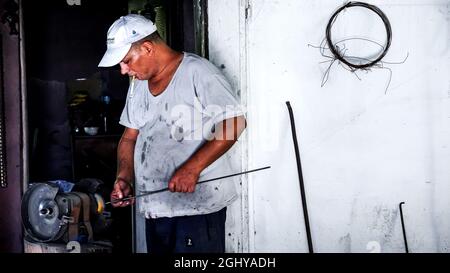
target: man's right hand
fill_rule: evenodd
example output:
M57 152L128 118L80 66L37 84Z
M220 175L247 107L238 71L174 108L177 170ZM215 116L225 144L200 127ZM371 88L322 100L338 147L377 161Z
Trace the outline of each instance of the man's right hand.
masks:
M123 201L117 201L117 202L114 200L120 200L120 199L132 196L133 193L131 184L121 179L117 179L114 184L114 186L113 191L112 191L110 196L111 200L111 203L113 207L125 207L131 204L134 204L134 198L129 200Z

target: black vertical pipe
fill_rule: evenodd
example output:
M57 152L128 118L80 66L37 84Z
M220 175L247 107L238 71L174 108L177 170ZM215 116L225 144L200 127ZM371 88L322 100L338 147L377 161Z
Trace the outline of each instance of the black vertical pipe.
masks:
M407 241L405 227L404 220L403 216L402 205L406 203L405 202L401 202L399 205L401 220L403 236L404 240L405 248L406 253L409 253Z
M295 150L297 165L299 179L302 202L303 211L307 237L309 253L314 253L313 249L309 219L306 200L306 196L305 191L303 178L302 171L300 156L298 144L296 132L295 123L293 112L289 101L286 102L288 109L290 118L292 134Z
M7 177L7 162L6 153L7 149L6 144L6 128L5 119L4 92L5 89L3 83L4 83L3 78L3 67L4 69L3 60L3 38L0 32L0 188L6 188L8 184Z

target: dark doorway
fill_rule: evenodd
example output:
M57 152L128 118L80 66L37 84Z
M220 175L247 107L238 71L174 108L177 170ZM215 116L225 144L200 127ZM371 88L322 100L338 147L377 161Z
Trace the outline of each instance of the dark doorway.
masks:
M100 70L97 66L106 48L106 33L109 27L118 17L131 13L138 13L150 18L155 22L170 46L177 50L191 52L207 57L206 34L206 0L182 0L160 1L132 0L109 1L105 0L88 1L48 0L44 1L22 0L23 9L27 91L27 99L29 158L29 183L62 180L77 184L81 179L94 178L104 182L98 191L107 202L116 174L116 153L117 145L124 128L119 125L118 121L125 102L129 79L121 75L118 66ZM110 230L104 234L105 239L112 241L115 252L132 252L134 247L133 236L133 211L129 208L110 209L112 223ZM97 131L91 135L86 127L96 127Z

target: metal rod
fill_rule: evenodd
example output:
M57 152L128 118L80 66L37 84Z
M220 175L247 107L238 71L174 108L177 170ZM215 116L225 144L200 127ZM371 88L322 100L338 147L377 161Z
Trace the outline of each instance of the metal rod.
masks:
M139 198L141 197L150 195L162 192L169 191L168 187L163 189L147 192L143 194L138 195L124 198L115 200L113 200L110 202L106 202L105 205L108 205L114 202L115 203ZM269 165L265 167L251 170L238 173L219 177L205 180L197 182L197 184L200 184L217 180L231 177L250 173L267 169L271 168Z
M133 206L131 208L131 222L132 240L132 253L135 254L137 253L137 249L136 238L137 240L136 233L136 218L135 220L136 214L136 208L137 207Z
M401 202L399 205L401 220L403 236L404 240L405 248L406 253L409 253L408 245L407 240L406 234L404 221L403 214L402 205L406 203L405 202Z
M296 157L298 173L302 202L303 212L307 238L309 253L314 253L313 248L309 219L307 207L306 197L303 178L302 171L300 156L297 138L294 117L293 113L292 108L288 100L286 103L289 112L291 127L292 135L295 149L295 153Z

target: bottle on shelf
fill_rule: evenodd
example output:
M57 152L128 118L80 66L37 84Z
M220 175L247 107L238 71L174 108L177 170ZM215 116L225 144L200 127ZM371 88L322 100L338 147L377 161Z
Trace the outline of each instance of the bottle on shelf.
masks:
M110 125L110 105L111 101L110 96L109 96L106 95L101 97L102 105L101 121L102 121L103 132L106 134L110 133L111 129L109 125Z

